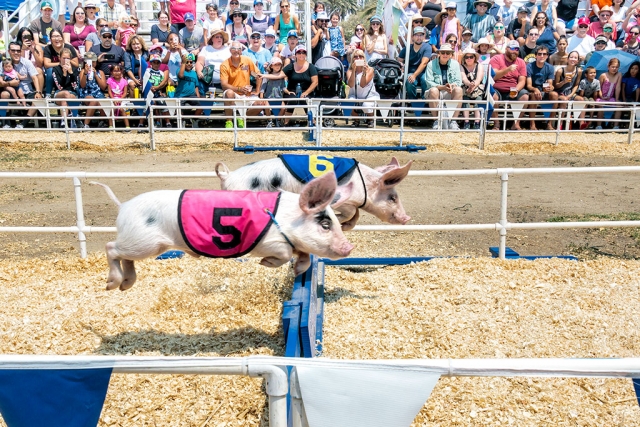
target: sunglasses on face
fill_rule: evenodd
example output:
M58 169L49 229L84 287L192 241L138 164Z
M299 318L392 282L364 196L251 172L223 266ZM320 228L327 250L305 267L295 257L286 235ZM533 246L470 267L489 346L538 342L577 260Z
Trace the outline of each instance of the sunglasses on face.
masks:
M237 17L242 17L242 15L240 14L235 14L231 16L234 18Z
M307 52L305 51L300 51L296 52L296 56L298 54L302 54L306 55Z
M103 25L99 25L99 29L100 28L108 27L108 24L101 24Z
M354 59L358 59L359 58L363 59L365 57L362 55L354 55Z
M104 34L106 35L102 35L102 38L107 39L112 39L112 35L108 35Z
M233 51L240 51L243 49L240 47L231 47L230 50Z
M486 8L489 7L485 4L480 4L475 7L478 7Z
M131 27L136 28L140 27L139 26L138 24L131 24Z
M10 49L10 52L13 53L19 53L22 51L19 49Z
M188 61L187 60L186 65L191 65L195 62L191 61Z
M251 36L251 39L254 40L260 40L261 38L261 36Z
M588 28L588 25L579 25L578 29L579 28Z
M448 52L446 51L444 52L440 52L440 55L451 56L452 54L452 52Z
M75 15L85 15L85 13L83 12L76 12Z
M466 60L473 59L471 60L475 59L475 56L465 56L464 59Z
M356 31L364 31L364 28L356 28L355 32Z
M494 29L499 30L503 30L504 28L504 26L494 26Z
M631 35L636 35L636 37L639 33L640 35L640 32L630 32Z
M515 51L519 51L519 47L509 47L508 50Z
M371 25L374 26L374 25L376 26L380 25L380 22L372 22Z
M282 5L279 7L284 8L288 8L291 6L289 5Z
M612 32L613 30L612 28L606 27L608 28L604 28L603 31L604 32Z
M540 53L536 53L536 56L548 56L548 53L538 52Z

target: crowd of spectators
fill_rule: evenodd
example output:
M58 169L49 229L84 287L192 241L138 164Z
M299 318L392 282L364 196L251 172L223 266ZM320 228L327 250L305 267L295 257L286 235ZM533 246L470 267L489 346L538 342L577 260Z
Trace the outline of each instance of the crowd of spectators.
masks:
M578 16L579 0L532 0L516 6L509 0L498 6L490 0L468 0L465 18L458 18L458 3L441 0L405 0L402 5L409 20L411 42L397 53L381 16L374 15L365 23L358 23L352 36L344 32L339 12L330 13L320 1L313 8L309 51L300 41L304 26L290 1L253 0L253 10L243 10L238 0L231 0L222 8L215 2L207 5L204 16L197 16L195 0L164 0L149 34L150 44L140 35L134 0L64 1L55 20L54 5L48 0L41 2L41 16L19 31L7 51L0 77L0 97L24 107L21 120L4 121L4 127L22 128L33 123L38 108L29 108L30 100L48 97L60 107L61 125L74 127L109 126L108 111L101 110L100 99L148 98L159 108L157 126L173 126L164 100L171 97L185 98L197 116L207 115L216 96L225 106L225 117L234 117L234 106L244 106L238 117L263 116L266 126L286 126L295 107L304 107L318 85L318 71L314 63L321 57L334 56L345 66L343 83L350 99L368 101L353 111L352 126L374 126L375 113L370 102L380 98L375 86L375 63L385 57L408 63L404 82L407 98L425 103L436 110L440 100L459 101L458 105L487 99L528 101L529 129L537 129L540 102L580 101L605 106L617 101L638 102L640 97L640 57L621 75L619 59L610 60L605 71L586 66L596 51L617 50L636 56L640 53L640 0L626 6L623 0L592 0L586 16ZM445 122L433 121L433 128L470 129L480 127L480 113L455 109ZM114 100L119 125L148 128L143 109ZM588 121L581 115L578 126L605 126L603 109ZM225 127L245 126L244 120L225 120ZM556 127L555 112L551 112L545 129ZM89 106L83 118L78 117L79 105ZM521 120L513 120L511 129L520 130ZM194 128L202 124L195 119L190 122ZM609 126L620 126L614 119ZM499 127L498 116L492 122Z

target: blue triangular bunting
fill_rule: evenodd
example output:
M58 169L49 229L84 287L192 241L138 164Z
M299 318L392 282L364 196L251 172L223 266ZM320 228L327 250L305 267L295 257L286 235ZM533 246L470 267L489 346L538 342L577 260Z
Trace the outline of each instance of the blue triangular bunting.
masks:
M639 406L640 404L640 378L633 378L632 381L634 389Z
M112 369L104 369L16 370L0 370L0 413L8 427L95 427L98 422L107 391Z

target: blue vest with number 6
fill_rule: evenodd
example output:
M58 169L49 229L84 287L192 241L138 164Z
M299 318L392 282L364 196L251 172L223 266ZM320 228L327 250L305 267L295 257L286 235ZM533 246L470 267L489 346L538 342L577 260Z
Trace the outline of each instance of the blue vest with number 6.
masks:
M289 171L297 180L304 184L331 171L335 172L338 183L340 185L349 180L358 163L354 158L345 158L321 155L308 155L286 154L282 154L278 156Z

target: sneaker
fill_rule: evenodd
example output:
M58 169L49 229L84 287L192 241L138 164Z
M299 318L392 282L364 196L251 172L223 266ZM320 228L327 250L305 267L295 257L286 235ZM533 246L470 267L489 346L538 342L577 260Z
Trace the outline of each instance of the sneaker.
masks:
M6 124L2 127L5 129L11 129L11 126L8 124Z
M278 119L276 119L275 122L275 126L279 128L280 127L282 127L282 121Z
M167 122L169 123L166 123L165 127L168 128L172 128L172 126L171 122Z
M24 128L23 124L19 123L17 125L16 123L15 129L22 129Z
M126 133L130 133L131 132L131 128L128 126L126 127L124 132Z
M88 124L83 124L82 127L84 129L89 129L90 127L90 125Z
M432 129L439 129L439 120L435 120L433 124Z
M191 119L191 124L192 128L199 128L199 121L196 119Z
M60 123L59 128L64 129L66 126L66 124L64 120L61 120Z
M613 130L619 130L620 129L619 126L617 126L617 125L613 127Z
M471 125L469 121L465 121L463 127L464 130L467 130L471 128Z
M241 128L245 128L245 123L243 119L237 119L238 127Z
M598 130L602 130L603 129L601 125L599 125L594 129Z
M227 120L225 124L225 128L230 129L234 127L233 124L233 122L231 120Z
M480 128L480 123L478 122L474 122L473 125L473 127L471 127L475 130L481 129Z
M452 120L449 124L449 129L454 130L460 130L459 126L457 122L458 121Z
M274 126L273 120L269 120L266 125L267 128L273 128Z

